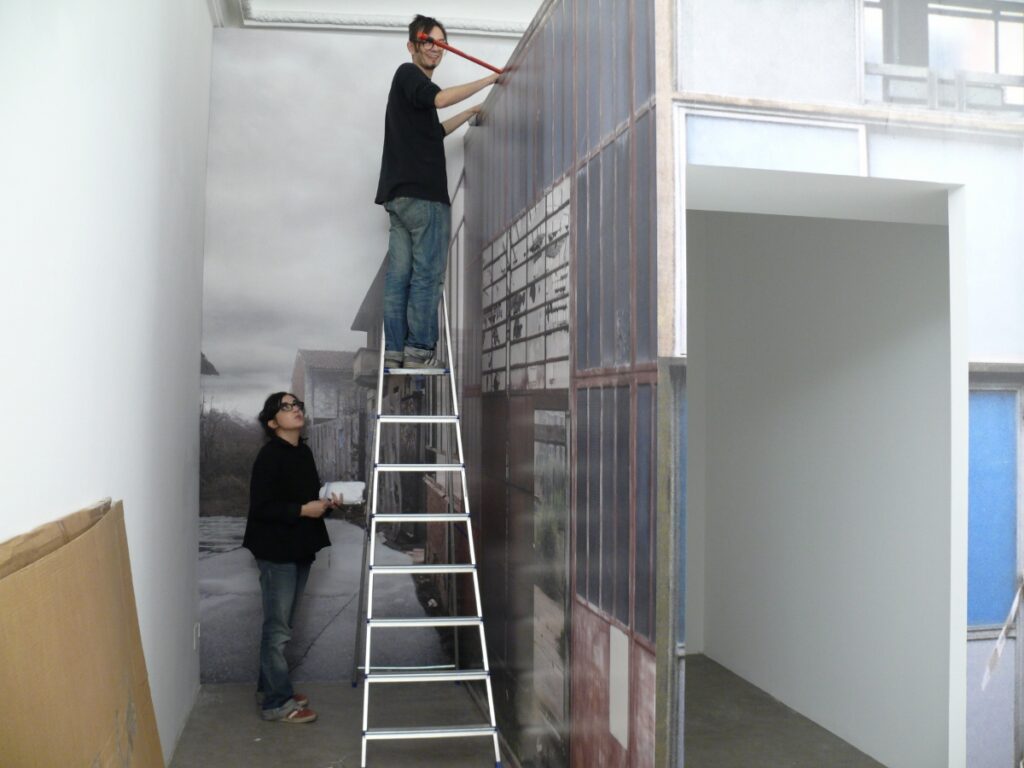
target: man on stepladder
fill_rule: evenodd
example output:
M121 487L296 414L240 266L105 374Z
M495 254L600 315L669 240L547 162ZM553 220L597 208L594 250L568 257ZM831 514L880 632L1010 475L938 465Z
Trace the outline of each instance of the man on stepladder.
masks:
M380 176L375 202L383 205L391 220L384 293L385 367L428 368L440 366L434 355L438 336L437 310L445 275L451 220L443 139L480 111L479 104L441 122L436 109L455 105L497 81L497 73L466 84L442 89L431 81L434 70L440 63L445 51L432 41L447 42L444 26L434 18L417 15L409 26L408 50L413 61L400 65L394 76L388 98ZM419 40L420 32L432 40Z

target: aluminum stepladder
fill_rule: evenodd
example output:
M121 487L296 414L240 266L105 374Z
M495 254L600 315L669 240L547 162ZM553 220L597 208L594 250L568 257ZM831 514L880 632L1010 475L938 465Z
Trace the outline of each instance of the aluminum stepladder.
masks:
M478 570L472 531L456 383L446 296L442 293L441 309L448 365L443 368L417 369L391 369L384 366L384 335L382 327L373 444L373 458L360 590L360 626L357 630L353 668L353 685L361 678L364 686L361 749L361 767L366 768L368 741L488 737L492 738L496 765L500 768L501 760L491 678L483 620ZM482 681L486 689L489 725L386 728L369 726L370 691L374 684L460 682ZM371 656L374 632L415 628L451 628L457 631L461 627L478 627L482 666L476 669L395 667L372 667ZM403 618L373 618L374 579L412 574L469 574L472 580L476 609L474 615ZM376 565L374 549L379 523L429 523L466 526L469 562L425 565ZM447 477L457 476L462 490L462 512L454 512L450 492L448 497L449 511L444 513L381 512L377 507L381 489L380 476L382 472L445 473ZM381 430L389 425L450 425L454 430L456 463L401 464L381 462ZM450 414L408 415L383 413L384 379L386 375L447 377L452 405ZM360 649L363 653L363 666L357 667Z

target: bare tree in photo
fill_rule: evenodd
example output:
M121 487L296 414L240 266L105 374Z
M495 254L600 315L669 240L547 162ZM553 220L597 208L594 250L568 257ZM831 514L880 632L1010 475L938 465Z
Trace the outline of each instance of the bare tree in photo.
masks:
M263 440L263 435L255 420L247 420L236 414L216 409L211 398L208 403L204 397L200 413L200 516L224 515L244 517L247 513L249 475L254 458Z

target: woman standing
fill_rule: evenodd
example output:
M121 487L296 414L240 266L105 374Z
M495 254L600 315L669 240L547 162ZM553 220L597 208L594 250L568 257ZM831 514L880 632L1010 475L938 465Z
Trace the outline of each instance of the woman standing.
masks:
M316 720L317 714L308 707L308 698L293 691L284 650L291 637L295 613L317 551L331 544L322 515L336 503L329 500L318 500L320 481L312 453L300 435L305 423L304 404L291 393L279 392L269 396L258 418L269 439L257 456L252 471L249 514L243 542L256 559L260 574L263 612L259 678L257 692L263 719L291 723L307 723Z

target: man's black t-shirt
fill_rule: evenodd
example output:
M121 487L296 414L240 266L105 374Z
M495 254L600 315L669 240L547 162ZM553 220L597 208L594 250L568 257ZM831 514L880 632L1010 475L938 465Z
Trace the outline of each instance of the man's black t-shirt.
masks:
M385 125L385 135L379 182L375 203L382 204L398 197L408 197L450 204L443 142L445 134L434 105L434 98L441 89L414 64L406 63L398 68L394 76L388 98Z

